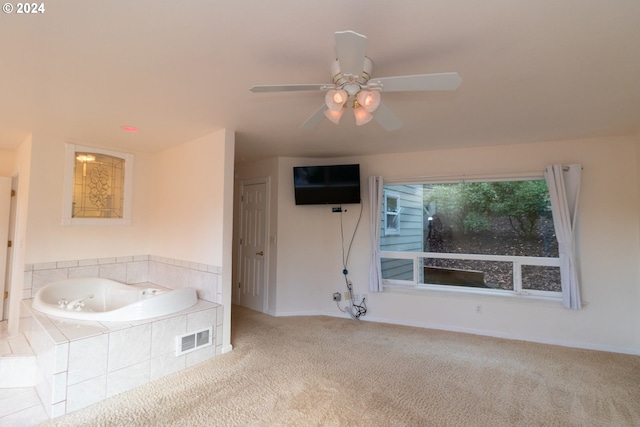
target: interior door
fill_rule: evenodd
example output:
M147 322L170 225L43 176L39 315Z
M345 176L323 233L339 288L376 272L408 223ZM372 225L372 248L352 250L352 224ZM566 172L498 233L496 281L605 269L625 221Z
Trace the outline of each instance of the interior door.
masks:
M241 188L240 243L241 254L240 258L239 289L239 304L252 309L263 312L265 308L266 282L267 236L267 196L268 190L266 180L261 182L243 183Z
M10 254L11 246L9 242L9 236L11 220L11 208L12 204L11 189L11 178L5 177L0 177L0 320L4 320L5 316L5 309L8 301L4 296L6 291L8 291L8 285L7 278L10 276L8 268L10 265L11 258Z

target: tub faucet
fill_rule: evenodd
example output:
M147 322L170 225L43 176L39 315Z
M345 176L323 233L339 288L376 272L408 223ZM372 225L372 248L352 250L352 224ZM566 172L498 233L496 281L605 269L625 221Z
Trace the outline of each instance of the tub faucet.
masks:
M94 298L94 294L92 294L83 297L79 299L69 302L65 305L65 308L69 310L82 311L84 307L84 302L85 300Z

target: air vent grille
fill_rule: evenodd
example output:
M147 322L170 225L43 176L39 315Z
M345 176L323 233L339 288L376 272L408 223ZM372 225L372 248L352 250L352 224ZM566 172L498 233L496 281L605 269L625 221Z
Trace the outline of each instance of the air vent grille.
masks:
M208 346L212 345L212 326L192 332L176 337L176 357L196 350Z

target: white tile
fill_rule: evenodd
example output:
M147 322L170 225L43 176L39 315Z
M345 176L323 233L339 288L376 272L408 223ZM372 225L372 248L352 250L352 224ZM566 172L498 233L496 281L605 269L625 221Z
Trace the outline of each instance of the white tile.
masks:
M111 372L107 373L107 398L115 395L132 389L148 383L150 379L150 360L143 361L144 362Z
M223 325L223 314L224 316L223 306L218 306L216 310L217 311L216 316L217 314L216 325L219 326Z
M5 357L0 360L0 387L31 387L35 386L36 358L35 356L29 356L25 357Z
M106 334L70 342L69 347L68 384L71 385L93 378L103 375L107 372L108 338Z
M68 371L68 367L69 343L64 343L62 344L57 344L54 349L54 368L53 373L55 374Z
M179 371L185 369L186 365L186 355L176 356L175 352L162 355L150 360L150 382L165 376Z
M108 264L113 264L117 262L117 258L115 257L111 257L109 258L101 258L97 260L99 265Z
M213 345L212 345L196 350L186 354L186 367L190 367L200 363L213 357L216 355L216 347Z
M187 321L186 315L183 315L153 322L152 327L151 358L156 357L160 355L177 351L176 350L176 336L186 333Z
M130 262L126 263L126 283L130 284L147 282L149 274L149 267L148 262L144 261L138 261L134 262Z
M25 409L35 406L40 405L40 400L34 388L32 387L26 387L22 388L13 388L4 392L0 396L0 425L4 425L2 422L6 416Z
M42 405L39 402L38 404L11 414L6 416L7 417L0 418L0 425L16 427L21 426L32 426L37 425L48 420L48 416Z
M66 400L67 378L67 372L63 372L53 376L52 381L52 401L54 404Z
M116 257L116 262L119 263L128 263L133 261L133 256L122 256L120 257Z
M62 416L66 414L66 401L64 401L55 404L51 406L50 417L51 419L56 418Z
M108 371L112 372L141 362L150 359L151 347L151 323L146 324L110 333L109 338L108 361Z
M173 265L168 265L167 272L166 283L164 286L168 287L172 289L176 289L188 285L188 280L189 270L183 266Z
M56 262L47 262L45 263L39 263L33 264L32 268L35 272L35 270L55 269L56 267Z
M71 260L69 261L60 261L56 263L56 268L60 268L77 267L78 265L78 261L76 260Z
M116 263L114 264L101 264L100 266L99 277L104 278L110 279L124 283L126 282L126 263Z
M99 267L96 263L96 265L90 265L74 267L68 269L68 274L69 278L88 277L99 277Z
M66 279L68 276L68 270L65 268L61 269L53 268L54 269L34 270L32 276L32 291L35 292L41 288L45 285L56 281Z
M106 398L106 374L93 379L69 386L67 390L66 412L69 413L96 403Z
M215 326L216 320L216 313L214 309L208 309L188 314L187 321L187 332L193 331L211 326Z
M78 265L81 266L98 265L98 260L96 259L86 259L84 260L79 260Z
M73 321L57 318L55 322L55 325L58 329L67 339L67 341L73 341L85 339L94 336L102 335L109 330L96 321L83 321L75 320Z

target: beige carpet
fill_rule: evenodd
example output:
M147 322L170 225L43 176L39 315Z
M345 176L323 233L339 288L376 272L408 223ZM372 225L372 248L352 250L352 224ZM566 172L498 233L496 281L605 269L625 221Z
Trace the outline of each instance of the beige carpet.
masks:
M462 334L319 316L275 318L234 306L232 341L233 351L175 375L170 376L45 424L54 426L408 426L640 426L640 357L543 345Z

